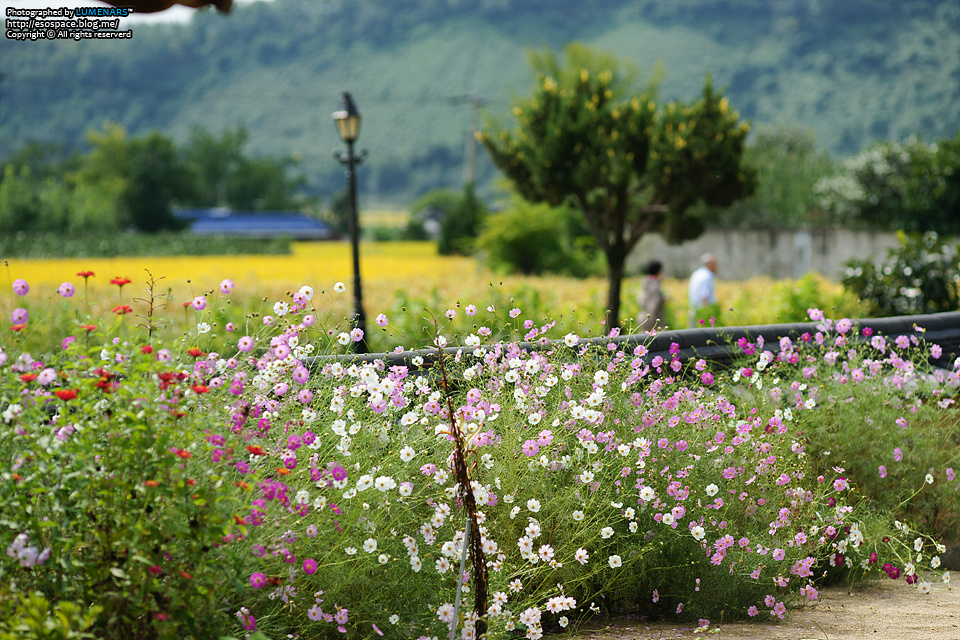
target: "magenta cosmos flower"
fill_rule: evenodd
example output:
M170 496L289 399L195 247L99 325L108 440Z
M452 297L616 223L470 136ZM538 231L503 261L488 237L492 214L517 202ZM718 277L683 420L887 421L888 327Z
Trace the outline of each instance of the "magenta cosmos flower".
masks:
M13 288L16 294L21 296L26 295L29 291L29 286L27 282L23 279L16 279L13 283Z
M26 309L22 308L15 308L11 314L11 320L14 325L25 324L29 318L29 314Z
M69 282L63 282L58 288L58 292L61 297L66 298L72 297L75 293L75 288L73 284Z
M200 295L195 297L192 302L191 305L195 310L200 311L204 310L206 306L207 302L204 296Z
M236 286L233 281L229 279L224 279L220 284L220 289L221 293L226 294L230 294Z

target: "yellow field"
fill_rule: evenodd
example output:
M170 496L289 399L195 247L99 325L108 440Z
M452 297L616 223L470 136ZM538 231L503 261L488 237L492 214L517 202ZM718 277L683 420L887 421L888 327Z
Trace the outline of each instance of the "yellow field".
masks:
M305 284L314 287L316 312L336 322L352 315L352 270L349 244L344 242L294 243L292 256L137 257L11 261L8 267L9 282L0 289L0 322L8 324L12 308L24 305L31 313L31 322L45 317L109 317L110 310L119 303L132 304L139 314L145 305L133 299L143 297L148 271L161 280L158 292L166 294L170 304L162 314L187 329L198 321L192 312L182 311L181 304L200 294L213 294L211 309L218 306L220 280L228 277L237 285L228 309L219 315L222 321L241 321L243 312L269 313L274 301L290 299L291 294ZM601 332L608 284L604 278L498 276L471 258L438 256L431 242L371 243L361 244L361 269L365 311L371 320L381 311L398 320L401 313L411 317L405 332L416 331L417 322L456 306L474 304L482 311L492 303L501 317L514 305L524 309L523 319L557 319L563 327L594 334ZM728 325L757 324L800 320L795 303L788 318L782 301L792 284L763 277L744 282L718 281L717 290L723 306L722 319ZM683 328L686 314L686 280L668 279L663 282L675 328ZM638 311L639 276L623 282L621 321L627 326ZM824 280L817 283L822 299L845 304L842 314L856 308L842 298L841 285ZM16 278L26 278L32 289L24 299L13 294L9 284ZM64 280L74 283L78 294L71 300L62 300L55 291ZM75 274L89 270L97 275L89 280L89 298L83 297L83 279ZM119 276L132 279L121 294L109 279ZM337 295L331 290L336 282L346 283L346 291Z

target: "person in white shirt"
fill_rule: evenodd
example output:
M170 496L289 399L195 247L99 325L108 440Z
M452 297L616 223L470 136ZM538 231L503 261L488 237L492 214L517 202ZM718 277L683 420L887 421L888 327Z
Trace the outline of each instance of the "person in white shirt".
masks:
M697 327L697 315L699 310L705 306L717 303L715 288L715 275L717 268L717 259L715 255L708 253L700 257L701 266L691 274L689 282L689 306L688 327Z

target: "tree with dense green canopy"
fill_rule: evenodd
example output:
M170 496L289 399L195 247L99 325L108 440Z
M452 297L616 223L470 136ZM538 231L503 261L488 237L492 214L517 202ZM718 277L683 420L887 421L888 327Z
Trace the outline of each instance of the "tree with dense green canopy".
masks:
M659 232L674 243L700 235L704 224L690 208L701 200L711 206L726 206L754 191L755 173L743 164L744 141L749 129L707 77L701 98L690 104L671 102L658 107L654 86L639 94L629 95L631 77L614 58L573 43L565 51L565 65L551 52L530 56L537 78L533 95L513 107L518 127L512 131L490 124L478 136L493 159L523 197L533 202L570 205L581 211L588 228L607 258L609 273L608 307L610 327L619 325L621 285L627 255L645 233Z

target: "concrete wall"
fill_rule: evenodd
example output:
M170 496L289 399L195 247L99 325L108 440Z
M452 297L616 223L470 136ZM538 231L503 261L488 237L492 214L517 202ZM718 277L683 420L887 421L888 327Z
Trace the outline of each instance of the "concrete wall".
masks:
M838 281L844 274L843 263L852 258L882 260L886 258L888 249L900 246L894 233L861 231L832 228L812 230L755 230L749 231L710 229L699 238L677 245L669 245L658 235L653 234L643 237L628 259L628 273L639 273L646 262L655 258L664 264L664 276L686 279L699 264L700 255L708 252L718 257L718 279L740 280L764 274L775 278L799 278L812 270Z

